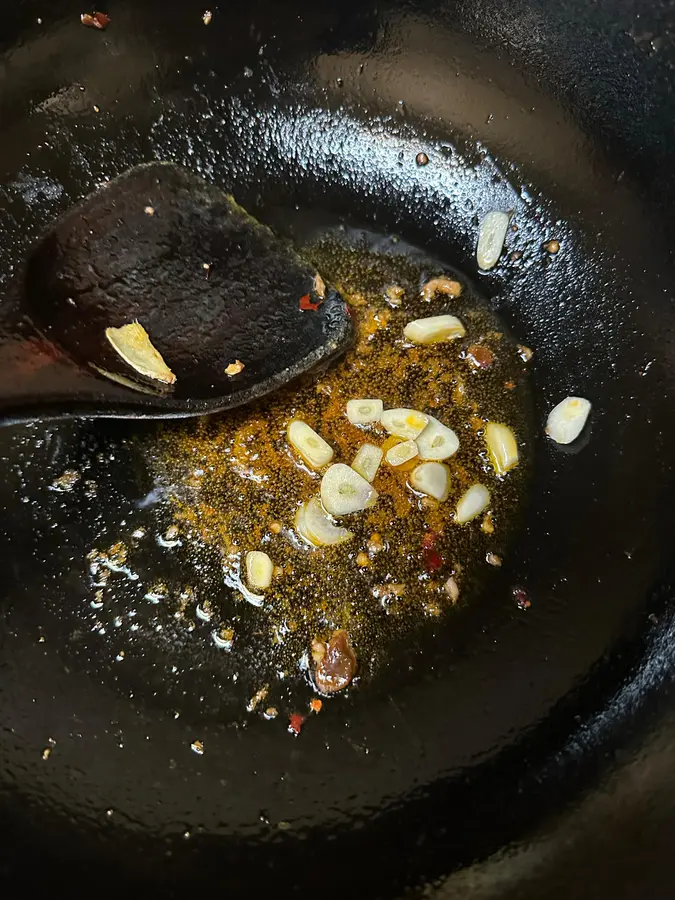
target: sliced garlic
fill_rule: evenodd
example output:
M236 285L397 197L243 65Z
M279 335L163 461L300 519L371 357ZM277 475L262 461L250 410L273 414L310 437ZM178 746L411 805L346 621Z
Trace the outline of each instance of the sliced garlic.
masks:
M502 252L511 215L502 211L492 211L487 213L480 224L476 255L479 268L483 270L488 270L494 267Z
M458 502L455 515L455 520L460 524L464 524L470 521L483 512L488 506L490 502L490 493L487 487L481 484L474 484L466 490Z
M489 422L485 430L485 438L491 463L497 475L501 476L517 465L519 461L518 448L516 438L511 428L504 424Z
M314 497L298 508L295 518L295 529L306 541L314 546L329 546L346 542L354 537L352 532L342 527L335 525L328 514L324 510L318 497Z
M551 439L560 444L568 444L572 442L579 436L585 425L591 410L591 403L586 399L578 397L569 396L559 403L550 413L547 420L546 433Z
M163 358L150 341L149 335L138 321L117 328L111 327L105 329L106 337L115 350L129 366L143 376L168 384L176 383L176 377L166 364Z
M388 463L394 467L402 465L418 455L418 447L414 440L408 440L397 444L387 450L385 457Z
M271 585L274 567L272 561L266 552L259 551L249 551L246 555L245 561L247 585L253 590L265 590Z
M352 468L368 482L372 483L376 475L383 457L383 451L378 447L374 445L366 443L360 447L352 463Z
M379 422L381 416L383 411L383 404L381 400L375 399L356 399L348 401L346 408L347 419L354 425L366 425Z
M404 408L397 408L384 411L381 416L380 420L382 424L389 433L404 440L410 439L414 440L422 432L429 422L428 416L415 410Z
M450 481L449 471L446 466L438 462L425 462L415 468L410 475L410 484L415 490L441 501L445 501L449 495Z
M425 345L460 338L465 335L465 328L459 319L451 315L440 315L413 320L406 325L404 331L404 337L413 343Z
M344 464L339 463L330 466L324 475L321 482L321 498L324 508L330 515L339 516L361 511L371 506L376 502L378 495L377 491L357 472L352 468Z
M287 429L287 435L289 442L302 457L309 466L315 469L321 469L332 461L334 452L328 443L308 425L300 420L292 420Z
M428 416L429 422L416 440L418 446L420 458L424 460L442 460L450 457L456 453L459 447L459 441L455 432L431 416Z

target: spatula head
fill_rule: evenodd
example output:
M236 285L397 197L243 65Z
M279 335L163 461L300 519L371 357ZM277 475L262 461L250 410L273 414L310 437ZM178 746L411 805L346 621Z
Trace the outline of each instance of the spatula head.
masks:
M246 212L230 196L189 171L168 163L152 163L133 168L96 192L56 221L28 258L24 276L23 303L25 313L40 332L80 365L157 394L168 406L227 408L256 398L345 349L351 338L351 321L343 301L292 248ZM106 338L106 330L134 322L141 324L177 380L171 386L141 375L125 361Z

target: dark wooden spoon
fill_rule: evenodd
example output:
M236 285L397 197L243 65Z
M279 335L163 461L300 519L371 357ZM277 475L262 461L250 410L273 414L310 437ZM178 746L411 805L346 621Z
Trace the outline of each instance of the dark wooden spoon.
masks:
M261 396L346 349L353 334L346 304L293 249L253 218L228 195L192 173L169 163L151 163L135 168L117 178L57 220L30 254L0 307L0 423L47 417L88 416L119 417L176 417L203 414L231 408ZM138 373L114 348L105 331L139 321L176 379L171 386Z

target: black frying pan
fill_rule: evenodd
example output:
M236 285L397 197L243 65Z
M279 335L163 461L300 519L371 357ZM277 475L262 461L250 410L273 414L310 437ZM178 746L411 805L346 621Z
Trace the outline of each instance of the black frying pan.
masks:
M91 631L84 554L101 533L113 535L152 487L137 441L139 425L82 423L18 428L1 433L3 515L0 656L0 787L3 884L69 893L225 891L392 896L427 885L448 897L670 896L673 753L668 742L671 626L675 322L671 210L675 199L672 21L666 7L529 0L500 3L261 3L217 8L207 27L196 4L117 1L107 8L112 23L102 34L80 26L80 5L24 3L3 13L0 167L0 264L5 281L45 224L108 177L148 158L171 159L208 177L278 230L298 239L340 224L378 236L394 234L467 272L518 336L538 350L532 377L535 421L542 422L552 403L571 392L591 397L596 408L589 441L574 455L560 453L539 439L529 510L519 539L481 598L395 655L383 676L329 705L298 740L262 721L231 727L218 660L146 633L137 656L115 666L115 635ZM552 264L534 252L483 278L473 263L475 220L499 200L514 207L523 248L546 236L561 237L565 251ZM47 492L55 476L78 464L98 486L97 496ZM513 604L510 587L525 584L533 605L525 614ZM198 733L208 750L201 757L189 749ZM161 526L161 506L145 510ZM415 165L422 150L431 163Z

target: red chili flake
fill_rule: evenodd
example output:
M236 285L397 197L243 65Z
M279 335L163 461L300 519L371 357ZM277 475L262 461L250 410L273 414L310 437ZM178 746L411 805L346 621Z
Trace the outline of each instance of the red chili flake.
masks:
M81 14L81 22L84 26L95 28L99 30L104 30L111 21L109 16L104 13L95 11L93 14Z
M289 720L288 731L295 736L298 736L300 733L305 720L303 716L297 713L290 714Z
M307 310L315 311L319 309L322 302L312 303L310 294L306 294L301 297L299 301L299 308L304 311L309 311Z
M519 609L524 610L529 609L532 605L526 590L521 587L514 587L512 590L512 596L516 603Z
M423 549L423 556L425 567L428 573L433 573L439 571L442 567L444 562L443 558L439 552L433 549Z
M310 702L310 707L311 711L318 714L321 710L323 705L321 700L317 698L313 698Z

